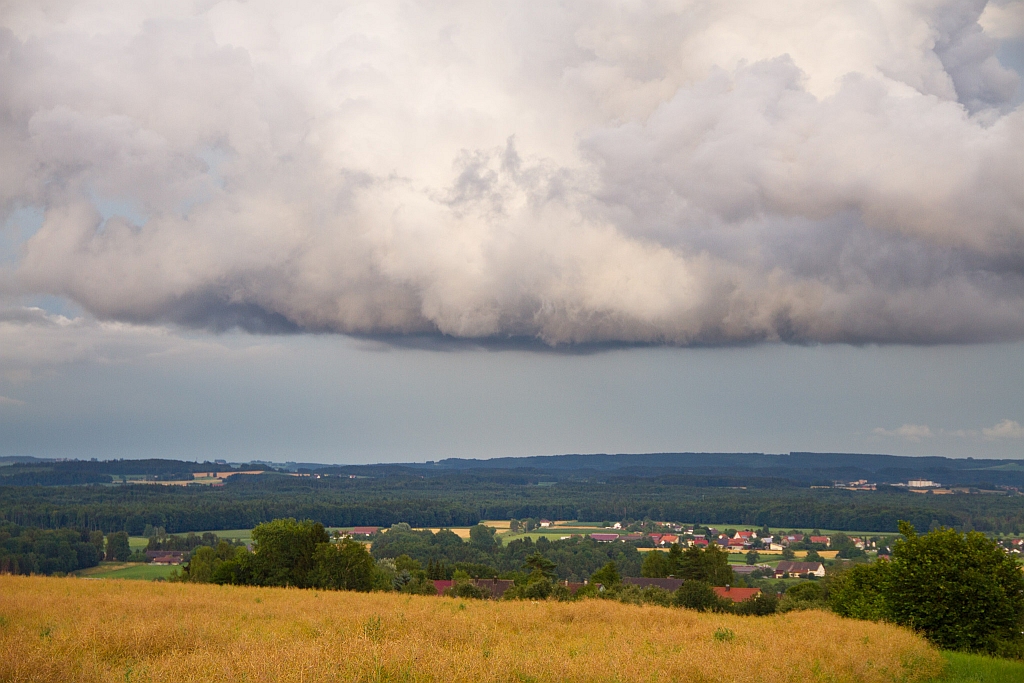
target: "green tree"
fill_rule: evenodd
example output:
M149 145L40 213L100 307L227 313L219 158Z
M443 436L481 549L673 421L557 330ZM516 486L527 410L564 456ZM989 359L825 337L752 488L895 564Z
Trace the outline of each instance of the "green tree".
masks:
M218 580L223 574L219 573L221 566L226 562L234 561L240 552L245 553L245 548L236 547L225 541L221 541L216 548L208 546L201 546L195 549L191 554L189 562L184 566L181 576L181 580L190 582L201 583L217 582L222 583L233 583L229 580Z
M394 559L394 563L396 572L400 572L405 571L412 572L420 570L423 568L420 562L412 558L409 555L403 554Z
M889 570L889 562L882 560L872 564L857 564L828 578L828 602L831 609L838 614L845 617L870 620L884 620L887 615L885 607L884 592Z
M823 562L824 560L822 556L815 550L811 548L807 553L803 561L810 562Z
M495 545L495 529L482 524L477 524L470 529L470 543L482 549L492 549Z
M89 543L95 547L99 554L101 560L104 556L104 552L105 540L103 532L98 530L94 530L89 533Z
M252 578L256 585L310 587L309 575L315 564L314 556L320 544L329 543L330 539L322 524L308 520L301 522L288 518L260 524L252 532L254 547L252 562Z
M656 550L645 553L644 561L641 568L641 576L652 578L661 578L668 577L670 573L670 562L665 553Z
M734 583L733 573L728 561L728 553L722 550L717 545L713 544L706 549L702 549L697 546L692 546L682 553L679 571L675 574L679 578L705 582L713 586L722 586Z
M124 531L120 531L109 534L106 541L106 559L109 561L117 561L122 562L127 561L131 553L128 533Z
M612 588L621 584L621 577L614 561L609 561L603 567L592 574L590 578L590 583L598 583L607 588Z
M309 574L309 586L322 589L370 591L374 583L374 561L364 545L350 539L343 539L339 544L323 543L317 545L314 554L314 564Z
M994 542L978 532L963 534L949 528L940 528L920 536L911 524L902 521L899 526L903 538L896 541L884 580L884 599L888 616L897 623L912 627L943 648L959 650L998 650L1001 642L1019 640L1024 624L1024 576L1013 558L1009 556Z
M745 554L745 561L747 565L755 565L759 561L760 557L759 553L755 550L751 550Z
M529 568L534 572L538 572L542 575L549 578L555 577L556 563L546 558L538 550L526 558L524 562L524 566Z
M668 554L668 570L666 576L679 577L682 566L683 550L679 543L673 543L670 547Z
M795 557L795 553L793 549L788 546L782 549L781 558L784 560L793 560Z

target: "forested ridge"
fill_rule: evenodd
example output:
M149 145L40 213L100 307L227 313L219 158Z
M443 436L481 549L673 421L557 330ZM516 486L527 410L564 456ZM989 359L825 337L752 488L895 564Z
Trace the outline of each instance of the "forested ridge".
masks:
M283 516L316 520L328 526L386 526L403 522L423 527L469 526L480 520L538 517L594 521L649 518L703 523L894 532L900 519L926 529L940 524L960 529L1017 533L1024 529L1024 497L1015 494L923 496L887 486L877 491L815 490L790 480L673 475L646 477L613 475L597 478L548 482L543 475L523 470L443 471L427 476L406 471L361 478L338 476L234 475L222 488L138 485L34 486L0 486L0 521L46 528L73 527L140 534L147 524L163 527L170 533L251 527Z

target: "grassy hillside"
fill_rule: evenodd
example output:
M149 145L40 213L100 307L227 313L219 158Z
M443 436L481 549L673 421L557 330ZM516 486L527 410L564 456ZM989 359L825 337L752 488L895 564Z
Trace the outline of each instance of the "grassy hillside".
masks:
M939 675L945 666L942 655L905 630L811 611L766 618L700 614L684 610L634 606L594 600L575 603L488 602L383 594L334 593L281 589L0 576L0 681L619 681L784 682L804 681L925 683Z
M1024 663L1020 662L993 658L982 655L959 653L943 653L950 664L944 674L934 683L1019 683L1024 680Z

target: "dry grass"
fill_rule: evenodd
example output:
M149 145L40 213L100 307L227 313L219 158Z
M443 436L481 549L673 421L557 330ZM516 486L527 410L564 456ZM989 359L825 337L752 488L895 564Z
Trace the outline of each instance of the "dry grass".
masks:
M942 656L916 636L892 626L842 620L830 614L809 612L766 618L747 618L597 601L575 603L483 602L389 594L328 593L308 591L120 581L0 576L0 681L556 681L833 682L927 681L943 670Z

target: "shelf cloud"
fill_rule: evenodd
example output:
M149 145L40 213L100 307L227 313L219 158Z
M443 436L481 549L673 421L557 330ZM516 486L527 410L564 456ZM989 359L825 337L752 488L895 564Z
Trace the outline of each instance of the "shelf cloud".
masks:
M101 321L264 333L299 332L575 345L598 344L728 345L763 341L932 344L1024 340L1024 118L1018 74L998 61L1000 50L1024 41L1020 3L809 1L782 2L390 2L33 2L0 2L0 212L41 211L42 221L0 265L0 294L66 296ZM1015 426L996 426L992 438L1016 434Z

